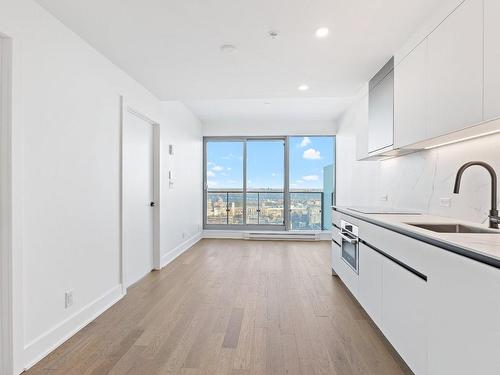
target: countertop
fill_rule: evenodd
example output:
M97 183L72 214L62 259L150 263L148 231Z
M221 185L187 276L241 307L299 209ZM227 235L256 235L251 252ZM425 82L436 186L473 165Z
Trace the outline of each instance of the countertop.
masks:
M393 231L459 254L493 266L500 269L500 230L496 233L487 234L483 233L440 233L424 229L407 224L408 223L451 224L460 224L482 228L486 227L478 224L465 221L425 214L412 215L402 214L366 214L350 210L349 207L333 206L334 210L353 217Z

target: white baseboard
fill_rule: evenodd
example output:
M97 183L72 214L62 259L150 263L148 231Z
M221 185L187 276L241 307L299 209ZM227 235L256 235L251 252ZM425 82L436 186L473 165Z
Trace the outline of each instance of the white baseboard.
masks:
M124 296L121 285L118 285L102 296L81 309L70 317L65 320L30 342L24 348L24 356L25 370L30 368L91 322L117 302Z
M203 238L222 239L243 239L247 238L248 231L215 230L203 230ZM331 231L316 231L319 235L317 240L322 241L331 241ZM303 233L308 234L312 233L312 231L294 231L295 234ZM274 232L285 237L286 237L287 232L285 231ZM290 235L288 239L293 241L294 236ZM275 233L273 232L266 231L262 233ZM259 232L257 231L251 231L254 232Z
M203 238L202 233L203 232L199 232L174 248L172 250L161 256L160 264L161 268L165 267L167 265Z

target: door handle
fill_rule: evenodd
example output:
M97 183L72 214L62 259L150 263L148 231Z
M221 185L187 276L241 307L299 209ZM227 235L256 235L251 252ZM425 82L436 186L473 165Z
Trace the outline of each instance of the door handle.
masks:
M355 244L354 245L358 243L358 239L356 238L350 238L345 235L341 232L339 232L339 236L340 235L342 239L351 244Z

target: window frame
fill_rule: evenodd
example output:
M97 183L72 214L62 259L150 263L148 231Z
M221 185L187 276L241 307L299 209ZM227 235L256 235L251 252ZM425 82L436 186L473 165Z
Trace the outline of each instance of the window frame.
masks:
M202 221L204 230L232 230L239 231L244 230L281 231L290 231L290 211L289 150L289 142L290 138L301 137L332 137L334 146L334 180L333 184L334 192L336 191L336 139L335 135L326 134L324 135L301 135L279 136L203 136L203 184L202 188L203 200ZM284 161L283 192L283 209L284 221L283 225L277 224L247 224L246 212L247 178L247 142L250 141L274 141L279 140L284 142L284 152L283 157ZM209 192L207 178L207 144L211 142L243 142L243 186L242 190L243 196L243 224L207 224L207 197ZM322 200L322 212L321 216L322 220L321 226L324 231L324 209ZM336 194L334 193L332 199L332 204L335 204L335 198Z

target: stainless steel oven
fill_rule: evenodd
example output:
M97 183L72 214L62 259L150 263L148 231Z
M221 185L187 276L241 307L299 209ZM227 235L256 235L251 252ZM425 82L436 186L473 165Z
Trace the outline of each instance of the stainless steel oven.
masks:
M341 242L341 258L354 272L359 273L359 248L358 227L346 221L341 220L341 228L340 232Z

